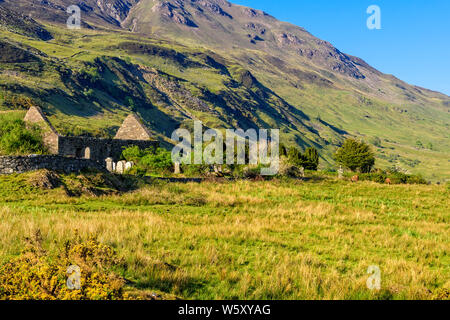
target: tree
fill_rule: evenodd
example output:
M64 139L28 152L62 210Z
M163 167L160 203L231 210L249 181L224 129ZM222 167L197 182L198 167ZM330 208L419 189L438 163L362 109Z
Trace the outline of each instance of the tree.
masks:
M316 149L311 147L306 149L303 155L300 150L292 146L287 152L287 156L290 163L297 166L302 167L308 170L317 170L319 162L319 155Z
M301 153L300 150L294 147L290 147L288 150L287 155L289 162L297 166L303 166L305 159Z
M126 105L131 111L136 112L137 108L136 109L136 105L133 98L129 96L128 95L125 99L125 103Z
M365 173L370 172L375 163L375 157L369 145L368 145L363 142L359 142L353 139L346 139L341 148L338 149L334 156L338 164L342 165L353 171L359 171Z
M286 146L284 144L280 144L279 149L279 156L285 156L289 155L286 153L288 152Z
M319 161L319 155L317 149L310 147L305 150L304 159L305 157L304 167L305 169L312 170L316 171L318 167Z

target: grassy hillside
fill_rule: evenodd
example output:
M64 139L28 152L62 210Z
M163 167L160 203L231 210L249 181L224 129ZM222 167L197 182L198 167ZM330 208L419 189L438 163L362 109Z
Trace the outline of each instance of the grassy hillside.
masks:
M44 191L32 183L35 173L0 177L0 233L2 240L0 247L0 265L19 254L24 245L24 239L39 229L44 239L44 248L54 255L64 242L79 236L83 241L95 234L100 242L113 247L125 262L114 270L128 280L127 290L150 294L155 292L164 296L192 299L431 299L448 292L450 272L449 247L449 186L393 186L362 182L357 184L329 179L316 179L311 182L280 181L186 184L163 184L145 185L130 193L117 195L69 197L63 187ZM381 291L371 291L366 288L367 269L372 264L381 268ZM61 176L62 182L71 185L87 186L86 176ZM103 187L107 195L109 188Z
M450 114L442 96L418 88L412 89L394 78L384 77L374 86L382 90L389 86L389 92L375 94L353 79L327 74L322 69L311 72L309 64L301 65L288 58L284 61L262 51L244 47L229 50L200 47L183 38L178 39L185 44L117 29L85 29L74 31L45 23L41 26L54 38L45 41L10 28L0 28L0 110L25 109L33 104L40 105L58 130L63 134L76 135L112 136L130 111L139 112L155 136L166 144L172 131L179 126L192 127L191 118L201 119L208 127L281 128L283 142L305 148L313 145L320 150L322 168L333 166L332 154L346 136L354 136L370 142L376 137L382 141L381 147L376 147L380 167L396 166L411 173L419 173L433 181L444 181L450 178L449 139ZM418 140L425 148L416 148Z

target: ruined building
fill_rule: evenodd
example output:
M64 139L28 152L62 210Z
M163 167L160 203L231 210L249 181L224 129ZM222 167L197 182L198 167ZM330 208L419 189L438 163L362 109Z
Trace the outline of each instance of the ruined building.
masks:
M39 124L43 132L43 140L45 145L52 154L73 158L86 159L90 159L98 162L104 165L107 158L111 158L114 161L118 161L124 148L134 145L144 149L158 146L158 142L152 139L150 133L141 120L137 115L132 114L127 117L118 131L114 139L109 139L86 137L69 137L60 135L50 123L42 111L39 107L31 107L23 120L29 123Z

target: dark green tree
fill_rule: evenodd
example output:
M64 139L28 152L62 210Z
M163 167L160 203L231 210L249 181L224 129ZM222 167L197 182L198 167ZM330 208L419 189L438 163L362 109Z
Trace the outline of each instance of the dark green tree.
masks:
M290 163L297 166L302 167L308 170L317 170L319 162L319 155L316 149L311 147L306 149L303 155L300 150L294 147L288 149L287 156Z
M301 153L300 150L294 147L290 147L287 153L288 158L290 163L291 163L297 166L303 166L305 159Z
M319 155L317 149L310 147L305 150L304 159L305 157L304 168L308 170L312 170L316 171L318 169L319 159Z
M358 171L364 173L370 172L373 167L375 163L375 157L369 145L363 142L359 142L353 139L347 139L343 144L337 151L334 156L338 164L342 165L353 171Z
M282 156L287 156L287 149L285 145L284 144L280 144L279 149L279 155Z

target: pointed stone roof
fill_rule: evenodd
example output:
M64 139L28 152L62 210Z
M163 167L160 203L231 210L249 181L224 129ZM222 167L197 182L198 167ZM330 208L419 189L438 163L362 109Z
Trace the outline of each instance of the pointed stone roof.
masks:
M53 127L44 114L41 108L37 106L32 106L28 111L25 116L24 119L25 122L38 124L39 125L43 127L43 129L48 129L53 133L58 134L55 128Z
M124 121L122 125L119 129L114 139L129 140L151 140L151 134L148 129L144 126L142 119L137 115L133 113L128 116Z

